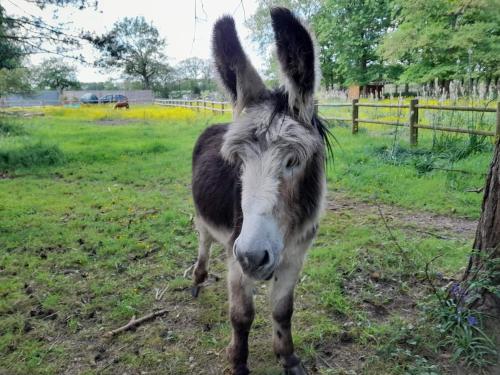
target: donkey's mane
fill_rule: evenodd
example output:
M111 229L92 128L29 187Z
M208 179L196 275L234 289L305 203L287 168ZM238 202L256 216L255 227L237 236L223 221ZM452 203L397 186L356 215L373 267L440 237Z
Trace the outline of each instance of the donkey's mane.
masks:
M309 125L316 128L322 140L322 142L325 148L325 163L327 164L331 161L333 161L334 156L333 151L333 147L331 142L331 138L336 139L329 129L325 121L316 113L313 114L310 124L304 124L305 126ZM274 106L269 123L270 125L278 114L286 115L288 114L293 117L297 117L290 113L291 110L289 106L289 96L283 87L272 89L271 95L274 100Z

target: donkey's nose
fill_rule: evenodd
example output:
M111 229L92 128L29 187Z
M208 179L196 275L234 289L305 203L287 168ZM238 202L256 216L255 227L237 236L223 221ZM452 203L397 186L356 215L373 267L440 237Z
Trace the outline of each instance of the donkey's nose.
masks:
M237 259L245 270L256 270L265 266L270 262L270 251L266 249L262 250L242 251L236 247L235 252Z

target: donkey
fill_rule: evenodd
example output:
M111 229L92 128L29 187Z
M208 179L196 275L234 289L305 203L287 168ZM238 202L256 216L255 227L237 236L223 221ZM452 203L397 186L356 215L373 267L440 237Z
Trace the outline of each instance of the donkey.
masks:
M254 315L253 295L255 280L271 280L271 296L274 352L288 374L306 374L306 370L294 350L291 329L294 290L305 255L315 236L326 190L325 167L326 155L330 148L327 129L314 112L313 94L319 79L317 72L317 58L313 37L301 21L286 8L272 8L271 13L279 63L285 83L280 89L268 90L245 54L239 41L233 19L226 15L216 22L213 32L213 55L217 74L222 85L229 95L233 106L233 123L209 126L199 137L193 151L193 172L192 189L196 212L195 222L199 235L199 253L193 272L193 297L197 296L201 286L208 276L208 263L211 244L216 241L224 245L228 255L228 283L232 337L227 352L233 373L239 375L248 374L248 338Z

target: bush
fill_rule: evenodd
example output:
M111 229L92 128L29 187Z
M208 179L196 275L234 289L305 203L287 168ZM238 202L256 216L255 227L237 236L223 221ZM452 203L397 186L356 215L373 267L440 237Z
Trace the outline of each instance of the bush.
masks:
M26 134L26 132L22 125L16 123L10 119L4 117L0 117L0 136L13 136L22 135Z
M24 144L19 147L14 147L0 150L0 170L10 170L21 167L27 167L46 166L60 164L64 162L65 158L63 153L57 145L49 145L39 142L32 144Z
M461 136L449 134L441 134L438 136L434 135L433 140L432 151L438 154L444 159L448 160L452 163L466 158L474 154L491 150L491 146L486 136L481 136L472 134L465 138Z

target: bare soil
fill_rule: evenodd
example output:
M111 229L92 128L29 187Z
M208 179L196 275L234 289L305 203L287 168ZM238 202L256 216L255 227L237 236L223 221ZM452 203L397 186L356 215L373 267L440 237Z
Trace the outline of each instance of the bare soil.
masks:
M432 236L444 239L464 239L473 238L477 227L477 221L465 218L456 217L434 214L429 212L412 210L396 206L380 203L375 201L359 200L351 197L342 192L332 192L329 197L327 208L332 211L337 212L344 212L348 211L353 212L358 216L370 216L375 215L380 216L381 220L385 219L390 226L408 231L415 231L423 235Z
M92 125L93 124L104 126L112 126L125 125L133 123L137 124L137 119L110 119L108 120L100 120L92 121Z

